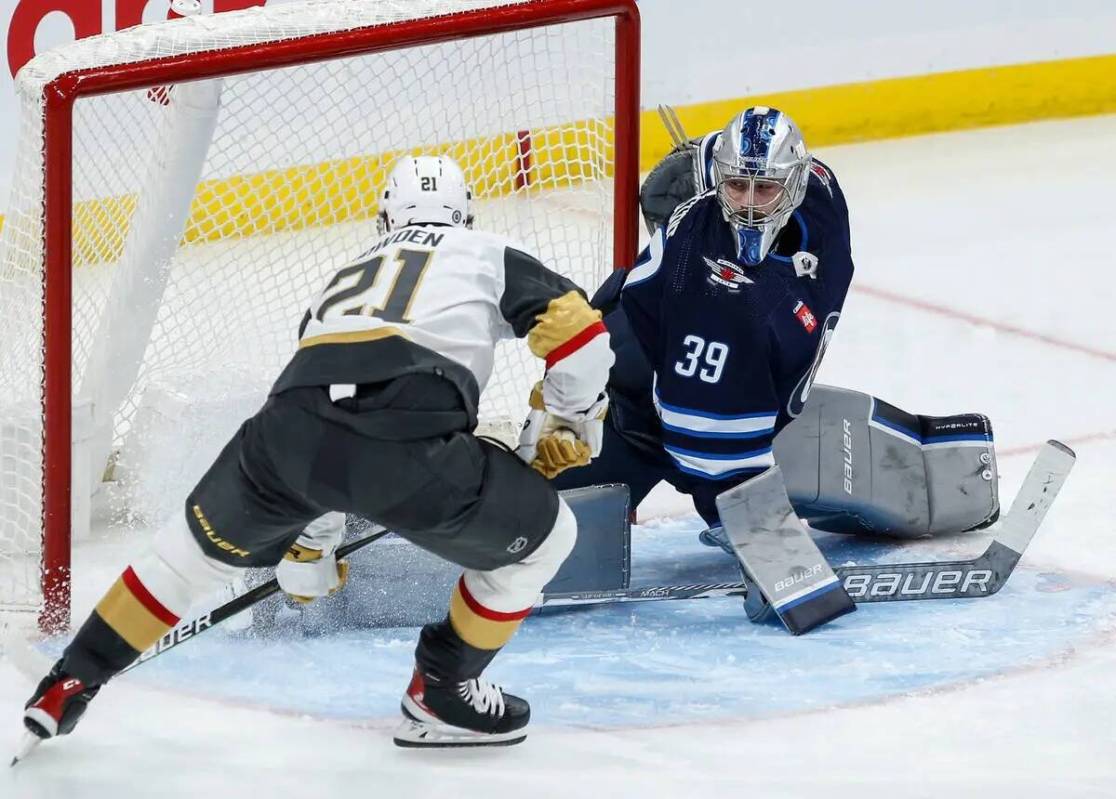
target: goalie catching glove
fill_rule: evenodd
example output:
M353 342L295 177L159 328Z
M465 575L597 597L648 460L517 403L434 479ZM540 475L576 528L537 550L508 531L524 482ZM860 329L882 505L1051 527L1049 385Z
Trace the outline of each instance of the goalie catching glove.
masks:
M347 580L349 563L337 561L334 553L344 534L344 514L331 512L310 523L288 550L283 559L276 568L276 578L281 589L297 602L305 604L317 598L334 594L342 588Z
M603 393L583 412L560 416L547 411L543 399L543 387L540 381L533 388L530 399L531 410L521 431L517 455L547 479L552 479L566 469L585 465L600 454L603 436L603 425L608 406L608 396Z

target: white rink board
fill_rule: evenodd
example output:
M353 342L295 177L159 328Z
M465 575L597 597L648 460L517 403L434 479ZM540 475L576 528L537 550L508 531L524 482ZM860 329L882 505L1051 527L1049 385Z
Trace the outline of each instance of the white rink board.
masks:
M662 102L679 105L777 91L977 67L1113 53L1116 6L1106 0L1069 0L1056 4L1043 0L988 0L976 4L962 0L942 0L933 4L897 3L881 0L835 3L824 0L802 0L796 4L742 3L737 0L640 0L643 28L642 103L648 109ZM55 0L0 0L0 20L7 41L27 34L10 26L17 5L37 24L33 43L38 53L74 38L74 22L62 11L43 12L66 3ZM16 135L15 98L9 69L0 69L0 214L6 209ZM100 4L100 31L117 29L116 2L129 13L144 0L71 0L77 8ZM142 18L149 23L166 17L166 0L146 0ZM232 0L203 0L204 9L227 7ZM271 6L291 0L267 0Z

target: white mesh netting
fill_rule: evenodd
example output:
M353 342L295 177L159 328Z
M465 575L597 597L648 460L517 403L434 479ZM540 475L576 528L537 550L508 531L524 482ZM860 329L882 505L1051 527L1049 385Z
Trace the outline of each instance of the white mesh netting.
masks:
M476 196L476 227L511 235L536 250L544 261L591 290L612 266L613 123L615 84L613 20L598 18L176 85L168 94L143 90L78 99L73 133L73 345L75 523L109 462L114 511L125 524L149 525L179 508L191 486L241 420L253 411L294 349L300 315L326 277L375 237L375 213L384 173L402 152L448 152L462 163ZM179 20L83 40L35 58L17 77L23 111L18 160L0 246L0 314L6 329L0 340L0 608L38 607L42 496L43 271L43 87L61 73L88 68L217 50L482 8L534 4L485 0L324 0ZM526 390L541 370L524 347L505 346L482 402L482 417L520 418Z

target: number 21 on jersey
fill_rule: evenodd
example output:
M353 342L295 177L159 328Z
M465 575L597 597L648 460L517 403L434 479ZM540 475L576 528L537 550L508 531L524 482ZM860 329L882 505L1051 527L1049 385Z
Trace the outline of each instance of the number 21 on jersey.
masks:
M376 317L391 322L407 322L412 300L432 257L433 251L404 249L398 251L394 259L398 270L385 298L379 303L372 303L372 297L377 291L385 256L379 255L341 269L326 288L316 314L318 320L322 321L329 312L337 308L342 315L364 315Z
M687 378L696 376L701 380L708 383L716 383L720 380L729 352L729 346L721 342L711 341L707 343L703 338L695 335L688 335L682 340L685 351L683 359L676 362L674 368L676 373Z

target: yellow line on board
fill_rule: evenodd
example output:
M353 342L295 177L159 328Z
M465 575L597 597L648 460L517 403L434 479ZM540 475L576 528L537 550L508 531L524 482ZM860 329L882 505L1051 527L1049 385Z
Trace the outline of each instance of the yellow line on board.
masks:
M773 106L790 114L799 124L810 147L815 147L1064 117L1075 117L1116 112L1116 54L1093 57L966 70L774 93L675 107L689 136L698 136L723 127L733 114L755 103ZM641 116L641 170L650 170L673 146L654 108Z
M734 113L754 103L771 105L789 113L799 124L812 147L1055 118L1116 113L1116 54L1093 57L948 72L758 95L675 107L688 135L697 136L721 128ZM183 243L209 242L365 219L377 212L377 191L402 150L203 182L197 189ZM517 187L518 149L516 132L448 144L435 150L461 162L478 198L561 188L612 174L612 125L609 119L531 130L531 187ZM119 257L137 201L135 194L76 203L74 210L74 266L112 261ZM640 168L649 171L673 146L654 109L641 114Z
M378 210L379 192L391 167L405 151L388 152L205 181L197 187L183 238L183 244L212 242L323 226L371 218ZM410 151L414 154L448 154L461 164L478 199L573 186L584 181L608 177L612 170L611 120L579 121L530 131L530 188L517 185L520 170L518 133L507 133ZM73 264L79 266L116 261L120 256L138 200L135 194L79 202L74 205Z

